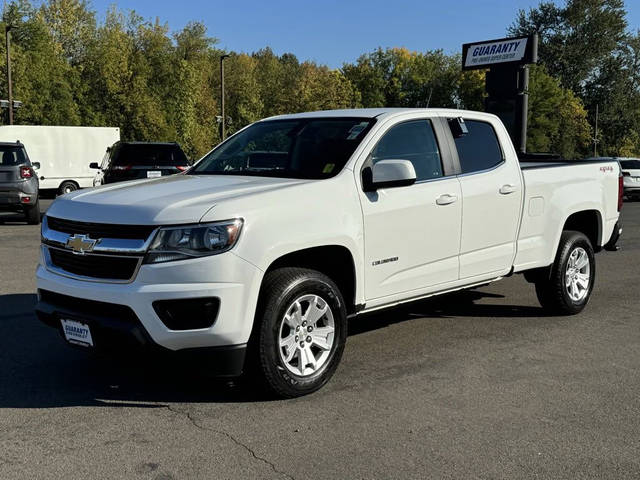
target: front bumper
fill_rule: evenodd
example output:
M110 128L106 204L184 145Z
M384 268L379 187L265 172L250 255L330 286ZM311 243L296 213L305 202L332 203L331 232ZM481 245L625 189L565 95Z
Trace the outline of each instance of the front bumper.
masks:
M64 316L82 321L97 329L97 342L121 345L129 344L138 347L151 346L173 351L190 351L196 349L231 349L237 356L248 342L252 327L256 301L262 276L260 270L231 252L215 256L141 266L135 279L130 283L91 282L67 277L48 270L41 262L36 271L37 289L77 299L63 304L42 298L36 308L38 315L46 324L59 328L60 318ZM171 330L163 322L154 308L154 302L166 300L195 299L208 297L219 299L216 317L211 327L186 330ZM85 301L93 301L93 308L86 308ZM117 332L115 336L108 332Z
M173 352L155 343L133 311L125 306L66 296L39 289L36 310L37 317L47 325L58 330L64 338L60 319L73 319L89 325L95 348L104 351L142 350L149 353L162 355L170 352L182 361L191 362L206 369L209 374L221 376L239 376L243 370L246 352L246 344L216 347L189 348Z

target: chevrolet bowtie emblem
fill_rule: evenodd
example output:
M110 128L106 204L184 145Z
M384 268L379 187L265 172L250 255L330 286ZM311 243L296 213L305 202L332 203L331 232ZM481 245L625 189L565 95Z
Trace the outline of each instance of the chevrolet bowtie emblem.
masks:
M90 238L86 235L81 234L81 235L75 234L68 238L66 242L66 248L73 250L73 252L78 253L84 253L91 252L98 241Z

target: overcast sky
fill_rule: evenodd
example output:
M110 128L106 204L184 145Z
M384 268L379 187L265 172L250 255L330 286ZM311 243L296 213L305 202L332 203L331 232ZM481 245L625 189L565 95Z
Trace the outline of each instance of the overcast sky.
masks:
M515 19L519 9L527 9L538 4L539 0L365 0L223 0L117 0L93 0L93 5L102 19L109 5L114 3L122 10L134 9L145 18L167 22L172 31L178 30L191 20L205 22L210 35L219 39L219 46L233 51L252 52L268 45L278 54L292 51L300 60L311 60L334 67L353 61L361 54L379 47L403 46L411 50L443 49L447 53L460 52L462 43L505 36L506 29ZM640 0L626 0L630 30L640 29Z

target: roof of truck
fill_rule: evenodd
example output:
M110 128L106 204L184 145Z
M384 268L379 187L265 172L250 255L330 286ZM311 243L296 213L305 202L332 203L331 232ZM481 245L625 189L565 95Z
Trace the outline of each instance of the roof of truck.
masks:
M493 116L482 112L454 109L432 108L361 108L357 109L343 109L308 112L281 115L270 117L264 120L283 119L320 118L335 117L374 118L396 114L421 112L422 111L432 113L437 115L460 116L466 113L469 113Z

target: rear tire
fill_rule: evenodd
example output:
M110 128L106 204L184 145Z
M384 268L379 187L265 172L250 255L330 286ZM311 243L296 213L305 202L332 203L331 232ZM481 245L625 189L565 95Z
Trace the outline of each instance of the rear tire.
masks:
M72 181L64 181L59 187L58 191L58 195L62 195L70 193L79 189L79 185Z
M269 392L283 398L292 398L312 393L326 384L337 368L344 349L347 333L347 315L345 305L339 289L329 277L317 271L299 268L280 268L268 273L264 279L251 346L253 363L251 370L263 384Z
M535 284L536 292L539 302L548 313L563 315L573 315L581 312L588 303L595 281L596 266L593 248L589 240L583 233L574 231L563 231L555 261L551 268L549 275L538 279Z
M38 198L35 205L26 208L25 212L25 216L28 224L32 225L36 225L40 224L41 218L39 200Z

